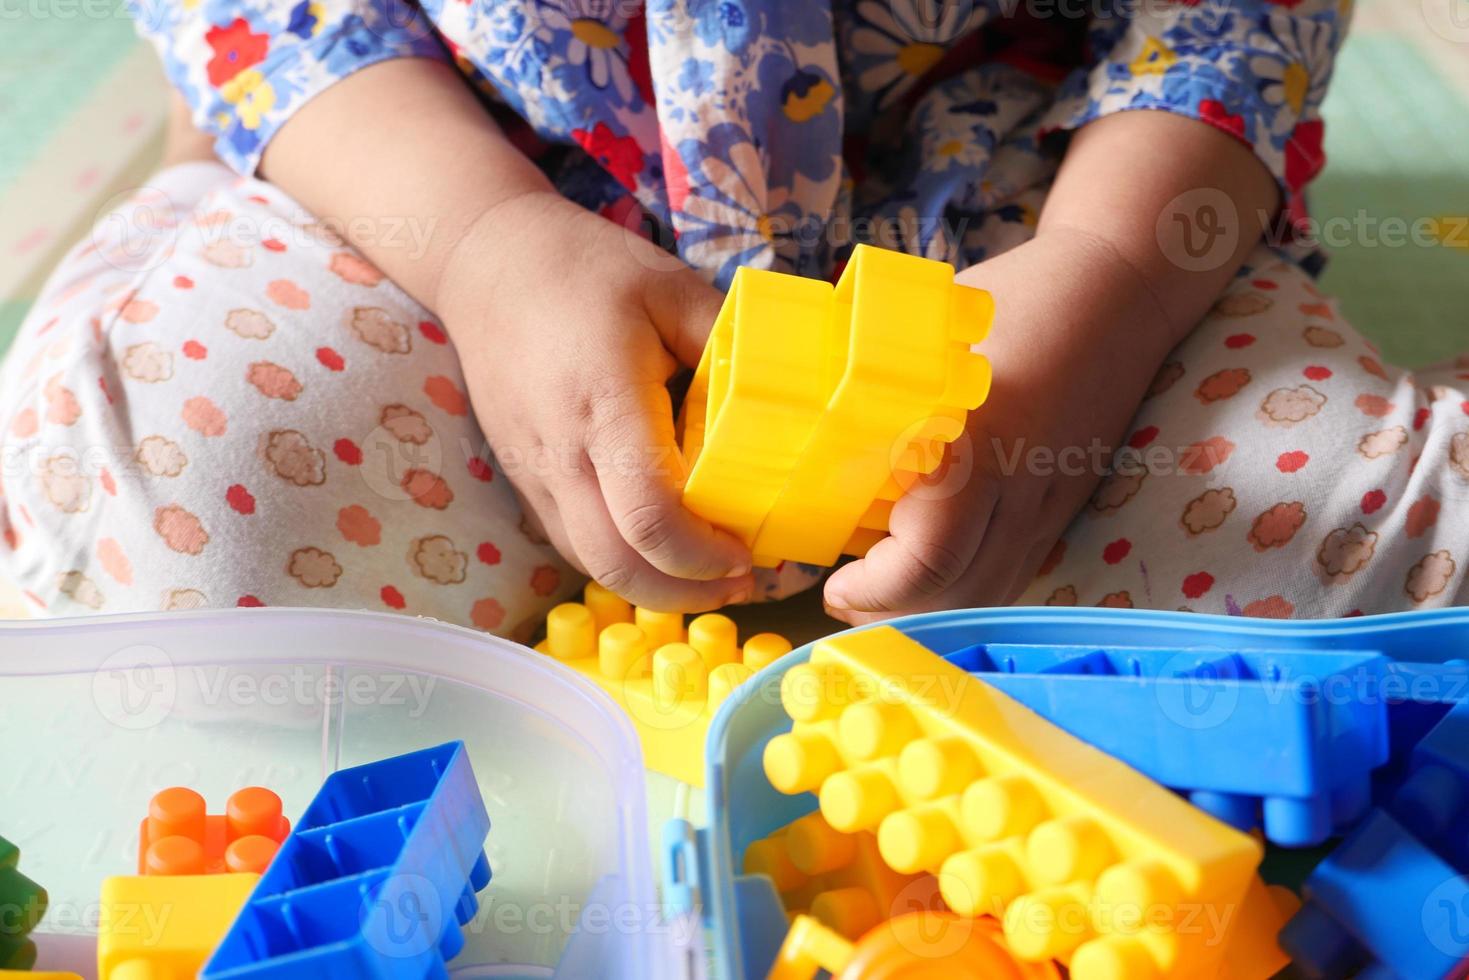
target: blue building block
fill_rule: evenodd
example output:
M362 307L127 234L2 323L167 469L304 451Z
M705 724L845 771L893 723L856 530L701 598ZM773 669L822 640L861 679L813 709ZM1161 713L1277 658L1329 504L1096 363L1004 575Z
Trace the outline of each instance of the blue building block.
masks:
M1469 701L1455 704L1412 752L1410 773L1386 806L1374 810L1368 820L1317 867L1305 884L1303 908L1281 933L1281 943L1309 976L1342 977L1363 969L1373 975L1428 980L1469 974Z
M463 947L462 927L477 911L476 893L488 884L491 872L482 849L490 823L463 742L455 742L331 774L322 786L200 975L205 978L260 978L351 977L387 980L417 980L447 978L445 963Z
M1372 651L1068 646L994 643L969 646L945 658L979 676L1074 735L1119 758L1161 784L1187 793L1193 804L1245 831L1261 825L1270 841L1291 847L1315 845L1360 819L1371 805L1371 771L1388 760L1388 716L1381 683L1391 662Z

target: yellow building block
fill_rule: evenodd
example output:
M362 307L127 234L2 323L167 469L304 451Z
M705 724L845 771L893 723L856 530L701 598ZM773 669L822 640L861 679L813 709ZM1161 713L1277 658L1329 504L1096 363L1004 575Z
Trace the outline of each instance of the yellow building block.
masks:
M99 980L188 980L196 976L232 924L261 876L253 873L226 873L194 876L123 876L107 878L102 884L97 947Z
M1002 915L1008 948L1025 961L1055 959L1068 964L1075 980L1142 980L1217 976L1224 942L1197 925L1201 915L1225 916L1241 905L1262 855L1260 843L1204 814L1110 756L1076 739L1002 693L940 658L889 626L821 640L808 663L792 667L782 679L782 703L794 722L793 731L770 740L764 752L764 772L782 793L818 792L821 812L841 832L876 831L882 859L900 873L936 872L946 906L961 915Z
M1223 968L1220 973L1220 980L1267 980L1281 971L1290 961L1290 957L1280 948L1277 937L1280 930L1301 906L1299 898L1286 887L1266 884L1259 876L1255 876L1238 911L1232 916L1228 926Z
M593 582L586 587L583 603L565 603L552 609L547 618L547 638L535 647L590 679L625 709L638 732L643 749L645 767L701 788L704 782L704 748L709 722L726 696L757 671L792 650L791 642L773 633L756 634L740 645L736 625L724 615L699 615L685 626L684 616L636 608Z
M831 565L843 550L858 555L885 534L890 506L915 480L939 467L947 444L960 435L968 411L981 405L990 387L990 363L970 349L987 334L994 312L989 293L955 284L951 265L859 244L836 285L746 267L738 270L716 322L685 404L683 451L692 466L683 497L687 508L740 537L752 549L757 565L769 567L784 559Z
M870 833L843 833L833 829L819 812L813 812L747 846L742 869L748 874L763 874L771 879L789 915L805 913L848 939L857 939L882 922L905 910L932 905L939 891L933 876L925 873L903 874L893 871L879 856L876 838Z
M0 980L82 980L78 974L67 972L45 971L30 971L0 970Z

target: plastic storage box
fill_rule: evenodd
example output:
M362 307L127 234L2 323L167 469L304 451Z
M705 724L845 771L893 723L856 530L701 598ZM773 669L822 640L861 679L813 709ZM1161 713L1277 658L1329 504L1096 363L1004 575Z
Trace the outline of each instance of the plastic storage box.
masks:
M761 758L767 741L792 727L780 699L780 680L791 667L810 659L812 646L808 643L767 667L728 699L712 721L706 747L706 783L709 824L692 843L670 832L670 895L681 895L688 906L701 903L710 927L715 975L730 980L756 980L764 976L785 934L787 922L769 878L741 873L741 858L749 844L817 808L815 795L782 795L766 780ZM1286 622L1155 611L1014 608L933 613L894 620L889 623L942 656L986 643L1155 647L1181 649L1264 647L1279 650L1373 650L1402 662L1437 663L1463 658L1469 647L1469 609L1453 609L1342 620Z
M698 929L666 918L656 892L640 752L632 726L617 708L577 675L515 644L458 627L378 613L264 609L0 624L0 831L23 849L27 874L50 891L50 909L37 931L38 967L95 975L95 929L100 881L135 867L138 822L154 792L171 785L188 785L214 800L253 783L279 792L288 816L298 816L331 771L461 739L466 744L493 827L485 846L494 875L466 932L466 948L448 966L452 977L681 979L698 959Z

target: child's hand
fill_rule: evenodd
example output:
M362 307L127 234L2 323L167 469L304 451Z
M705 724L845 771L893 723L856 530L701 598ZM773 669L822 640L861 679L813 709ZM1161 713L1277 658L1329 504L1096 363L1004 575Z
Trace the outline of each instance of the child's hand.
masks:
M873 546L866 556L837 570L826 583L825 600L831 615L853 624L919 611L1002 604L1013 600L1026 588L1046 554L1092 491L1106 462L1091 446L1117 447L1156 369L1173 344L1147 303L1133 302L1132 275L1105 247L1065 231L1043 236L961 274L959 281L991 290L997 309L994 329L980 349L993 361L995 384L986 404L971 414L965 437L950 451L959 462L946 478L908 494L892 508L890 537Z
M723 297L682 263L638 236L548 191L524 194L499 205L467 233L446 269L439 310L456 340L474 409L489 443L527 510L566 559L632 602L667 611L709 609L750 597L750 555L741 542L685 510L679 497L686 470L676 446L668 380L680 364L695 366Z

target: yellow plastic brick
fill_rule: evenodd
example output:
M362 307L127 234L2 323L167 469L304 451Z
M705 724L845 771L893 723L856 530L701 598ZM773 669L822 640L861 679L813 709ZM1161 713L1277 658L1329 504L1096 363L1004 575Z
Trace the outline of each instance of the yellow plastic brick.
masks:
M763 522L803 452L837 381L826 369L833 351L842 343L832 311L832 285L817 280L740 267L718 315L685 402L684 454L693 464L683 497L688 508L753 545Z
M1137 980L1216 977L1224 943L1197 925L1199 915L1223 916L1239 907L1261 858L1260 843L1204 814L1110 756L1074 738L1017 702L937 656L889 626L821 640L808 663L793 667L782 679L782 703L794 722L793 731L770 740L763 759L770 782L783 793L818 792L821 811L833 828L847 832L876 831L881 857L898 872L936 871L947 907L963 915L992 914L1003 917L1006 944L1020 960L1069 962L1074 980Z
M843 550L859 555L885 534L890 506L914 481L940 466L946 444L960 435L968 411L982 404L991 384L988 360L970 350L987 333L994 312L988 293L955 284L953 268L944 263L867 246L857 246L837 286L753 269L738 270L686 400L683 450L692 467L683 496L688 508L743 539L762 567L789 560L831 565Z
M993 314L988 293L955 284L953 269L948 264L872 247L858 246L834 291L836 320L851 324L840 378L806 449L768 516L753 547L756 554L831 565L842 551L866 552L867 536L853 540L859 529L886 531L891 501L879 500L886 488L893 499L912 480L937 468L943 456L943 445L960 436L968 411L982 404L991 386L989 361L970 349L987 334Z
M106 878L102 884L97 947L99 980L186 980L195 976L218 945L260 878L251 872L189 876L131 876Z
M80 975L70 972L44 971L23 971L0 969L0 980L81 980Z
M1268 885L1257 875L1253 879L1242 904L1227 924L1224 964L1220 974L1221 980L1266 980L1280 972L1290 961L1290 957L1280 948L1277 938L1279 931L1300 907L1301 902L1295 894L1283 886ZM1215 924L1203 923L1206 928L1215 929Z
M807 914L848 939L854 940L897 913L932 904L939 890L932 874L901 874L888 867L879 856L875 837L866 833L843 833L833 829L818 811L802 817L747 847L742 868L746 874L764 874L771 879L789 915Z
M792 650L791 642L771 632L753 635L741 645L734 622L720 614L699 615L685 626L684 616L633 607L593 582L586 587L583 603L565 603L552 609L547 618L547 638L536 647L594 682L627 712L642 742L645 767L702 788L704 780L704 745L710 719L729 694L757 671Z

